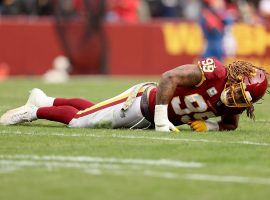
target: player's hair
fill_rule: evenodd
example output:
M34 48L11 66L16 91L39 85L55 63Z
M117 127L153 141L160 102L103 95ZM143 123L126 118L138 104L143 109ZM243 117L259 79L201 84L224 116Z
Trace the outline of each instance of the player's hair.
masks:
M227 83L230 84L241 82L244 78L245 77L250 77L255 73L255 69L259 69L265 71L264 69L254 65L251 63L244 61L235 61L230 64L224 66L228 69L227 72L227 79L228 77ZM254 107L253 105L247 108L246 107L247 116L252 119L255 120Z
M244 61L235 61L225 66L228 70L227 69L228 74L227 75L229 85L231 83L235 83L240 82L242 81L244 77L250 77L255 73L255 69L259 69L265 71L265 70L259 67L254 65L251 63Z

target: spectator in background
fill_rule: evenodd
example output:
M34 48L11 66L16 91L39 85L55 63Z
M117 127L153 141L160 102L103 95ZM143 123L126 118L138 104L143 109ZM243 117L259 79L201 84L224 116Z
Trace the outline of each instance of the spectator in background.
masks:
M0 0L0 13L1 13L3 5L3 0Z
M94 0L87 0L85 3L85 0L58 0L58 9L62 10L61 11L61 15L70 16L82 15L85 16L88 11L87 10L88 5L84 4L87 2L89 3Z
M45 16L52 15L53 13L53 4L51 0L35 0L35 13L40 16Z
M76 13L74 5L75 5L75 4L74 0L59 0L61 4L62 12L63 15L70 16L75 16L77 14L79 13Z
M163 15L161 16L166 17L182 17L183 15L183 4L185 3L180 0L161 0L163 7Z
M0 3L0 13L3 15L30 15L30 14L42 16L47 15L52 15L53 13L53 1L51 0L1 0Z
M149 7L151 17L161 17L162 15L162 4L161 0L145 0Z
M150 10L148 3L144 0L140 0L140 2L138 10L138 15L140 19L141 22L149 21L151 19L151 15Z
M83 14L81 13L85 12L84 4L83 0L73 0L73 4L74 10L77 14Z
M134 23L139 21L138 10L139 10L140 2L139 0L107 0L107 8L108 8L106 20L115 22L117 21L128 22Z
M199 15L201 8L201 4L199 0L188 0L185 2L185 6L183 8L183 14L184 18L191 20L195 20L197 21L199 17Z
M259 3L259 9L258 7L260 14L264 20L264 23L270 25L270 0L261 0Z
M235 20L233 21L237 21L241 18L240 13L238 7L238 5L235 0L225 0L226 8L226 12Z
M183 16L183 8L186 3L184 0L145 0L149 6L150 10L151 16L155 18L158 17L164 17L169 18L167 17L174 18L178 18Z
M201 25L205 40L206 44L205 50L202 56L203 57L214 57L220 60L224 60L224 55L223 42L225 30L225 25L231 24L232 23L232 19L226 15L225 2L222 0L203 0L203 5L199 21L200 25Z
M6 15L16 15L29 14L29 10L27 9L26 2L23 0L2 0L1 13L1 14Z
M252 24L256 25L254 24L262 23L262 20L260 16L259 17L258 8L258 0L241 0L237 1L237 2L240 14L240 19L245 23Z

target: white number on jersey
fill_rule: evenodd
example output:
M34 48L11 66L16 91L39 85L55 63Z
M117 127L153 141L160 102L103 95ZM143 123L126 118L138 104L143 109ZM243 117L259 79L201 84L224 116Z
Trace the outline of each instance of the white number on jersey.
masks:
M213 59L212 58L208 58L205 60L201 61L202 66L202 70L205 72L212 72L214 71L216 67Z
M172 107L175 113L176 114L182 116L180 120L184 123L186 123L190 121L190 117L187 115L193 112L194 113L193 117L196 119L200 119L209 118L215 116L213 112L204 112L206 111L208 107L205 101L201 95L197 94L193 94L191 95L185 96L184 101L184 103L181 103L179 96L173 98L171 102ZM186 108L182 108L181 109L181 104L182 106L186 106Z

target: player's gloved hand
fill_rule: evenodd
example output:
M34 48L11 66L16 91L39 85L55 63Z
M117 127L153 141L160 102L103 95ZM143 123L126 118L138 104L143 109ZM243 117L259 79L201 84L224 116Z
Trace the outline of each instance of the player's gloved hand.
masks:
M197 121L193 121L188 123L193 130L197 132L216 131L220 130L219 129L219 126L217 122L216 121L206 120L195 120Z
M204 132L208 131L207 125L206 124L204 120L195 120L197 121L193 121L189 123L190 126L194 131L199 132Z
M154 115L155 129L156 131L165 132L169 132L171 131L176 133L181 132L169 121L168 116L168 110L167 112L168 105L156 105L155 108L155 117Z

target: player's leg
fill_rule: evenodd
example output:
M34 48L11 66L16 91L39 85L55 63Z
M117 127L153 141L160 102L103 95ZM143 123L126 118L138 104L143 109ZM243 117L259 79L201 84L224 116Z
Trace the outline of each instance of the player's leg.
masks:
M50 97L45 94L42 90L35 88L31 92L27 102L25 105L15 109L10 110L3 114L0 119L0 124L4 125L8 125L21 123L35 120L39 118L44 119L60 122L68 124L69 122L79 110L87 108L94 104L84 99L66 99ZM54 106L55 102L58 106Z
M18 108L7 111L6 113L1 116L0 120L0 124L5 125L10 125L33 121L39 119L44 119L52 121L61 122L59 123L69 124L79 110L71 106L58 106L46 107L38 108L32 105L25 105Z
M88 108L94 105L95 105L95 104L85 99L81 98L55 98L53 105L54 106L71 106L79 110L83 110Z
M44 119L52 121L59 122L65 124L69 124L79 110L71 106L53 106L51 107L46 107L38 108L37 112L36 113L37 119Z
M143 128L149 125L148 124L141 126L141 121L144 118L141 112L140 107L140 98L142 97L137 97L134 103L128 110L123 113L121 110L127 97L124 97L110 102L103 102L87 109L83 111L79 111L79 110L71 106L58 106L44 107L38 108L31 104L27 104L18 108L9 111L2 115L0 119L0 124L5 125L10 125L17 124L25 122L30 122L39 119L44 119L63 123L68 125L71 127L92 127L99 128L97 127L108 128L132 128L130 127Z
M139 92L135 94L133 103L125 110L124 108L127 102L128 97L133 94L133 90L137 85L120 94L107 100L99 103L93 106L82 111L79 111L70 122L69 125L71 127L82 127L101 128L99 127L106 128L147 128L152 124L146 120L143 115L141 111L141 107L140 105L142 92L146 88L142 88Z
M85 99L79 98L56 98L47 96L42 90L35 88L32 91L31 89L30 95L26 104L30 105L34 105L39 108L42 107L61 106L71 106L79 110L83 110L90 107L94 105L95 104Z
M127 99L130 95L133 90L135 86L117 96L95 105L82 111L80 111L72 106L54 106L37 108L34 104L34 101L28 101L26 105L16 109L11 110L4 114L0 119L0 124L7 125L21 123L27 121L32 121L38 119L45 119L60 122L67 124L71 127L97 127L118 128L122 127L129 128L145 128L151 125L148 121L144 119L140 108L141 96L141 92L137 93L137 96L131 106L124 112L121 111ZM47 100L46 97L44 102L51 103L56 100L50 97ZM41 98L35 98L39 100Z

